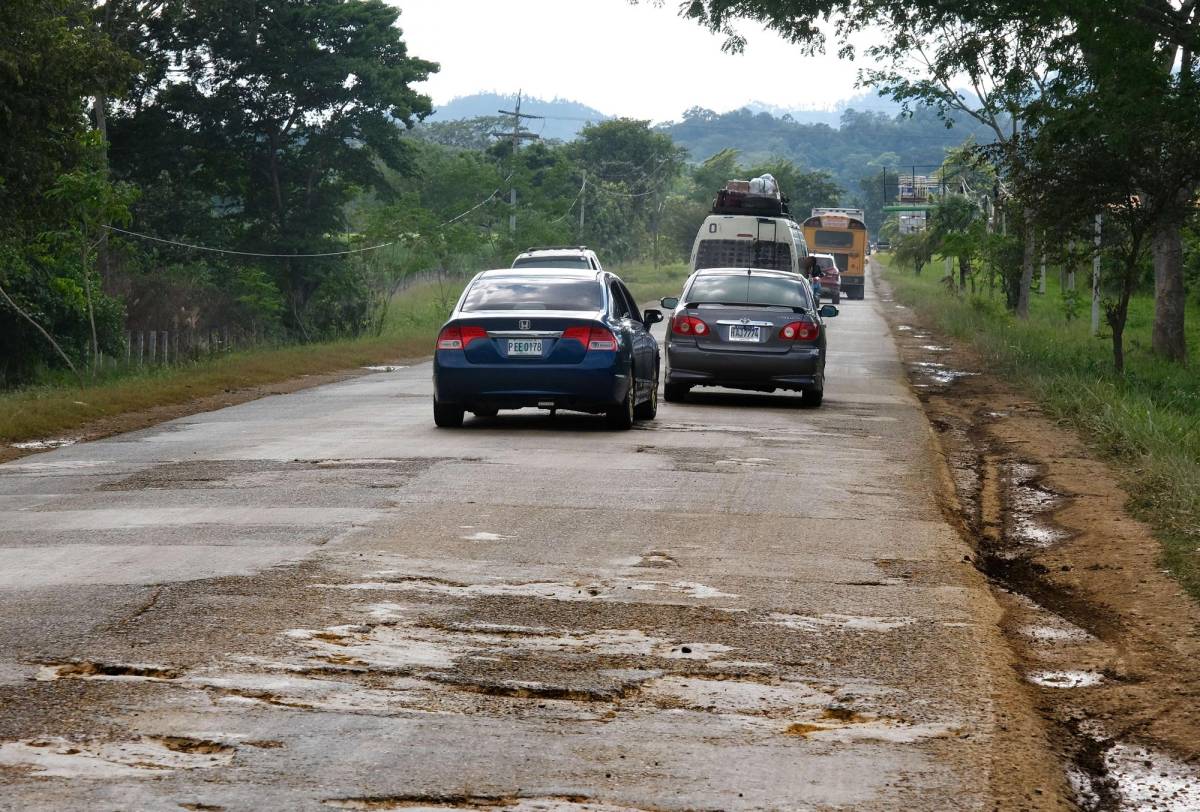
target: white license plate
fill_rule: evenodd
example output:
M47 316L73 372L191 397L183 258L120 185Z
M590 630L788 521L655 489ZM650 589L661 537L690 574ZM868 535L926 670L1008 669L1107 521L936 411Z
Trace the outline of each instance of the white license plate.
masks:
M507 353L508 357L521 356L540 357L543 352L543 344L542 339L509 339Z
M729 332L729 340L732 342L741 342L756 343L760 341L760 327L756 326L731 325Z

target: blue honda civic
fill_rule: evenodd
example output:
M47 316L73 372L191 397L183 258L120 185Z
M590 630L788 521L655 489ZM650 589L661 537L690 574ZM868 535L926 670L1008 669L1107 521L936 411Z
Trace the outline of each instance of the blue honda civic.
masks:
M501 409L539 408L604 414L612 429L629 429L637 419L654 419L657 411L659 374L659 347L649 328L664 318L660 310L639 311L631 293L616 275L600 270L516 268L481 272L468 284L437 340L434 363L434 417L437 427L461 427L467 410L479 417L494 417Z

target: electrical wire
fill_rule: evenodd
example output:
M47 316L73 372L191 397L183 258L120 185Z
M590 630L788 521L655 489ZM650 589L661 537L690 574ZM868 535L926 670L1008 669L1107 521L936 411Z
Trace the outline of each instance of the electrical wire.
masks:
M158 237L105 224L104 229L127 236L188 249L228 255L256 258L298 259L323 258L354 255L383 249L399 244L397 240L361 248L332 252L310 253L277 253L249 252L195 244ZM439 225L440 230L461 220L497 198L502 190L498 187L486 198L467 210ZM500 185L506 184L512 177L511 173Z

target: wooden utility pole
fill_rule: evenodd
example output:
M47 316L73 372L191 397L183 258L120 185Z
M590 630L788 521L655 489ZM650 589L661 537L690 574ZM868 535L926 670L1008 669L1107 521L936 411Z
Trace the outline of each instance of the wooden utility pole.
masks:
M583 179L580 194L579 236L579 240L582 242L585 225L586 203L587 177L587 172L583 169Z
M494 132L490 134L495 137L512 139L512 159L515 179L515 167L517 155L522 141L528 140L532 141L541 138L538 134L524 129L522 122L527 119L541 119L545 117L521 113L522 92L518 92L514 111L498 110L503 115L513 117L512 133ZM510 189L510 233L515 235L516 229L517 192L515 181Z

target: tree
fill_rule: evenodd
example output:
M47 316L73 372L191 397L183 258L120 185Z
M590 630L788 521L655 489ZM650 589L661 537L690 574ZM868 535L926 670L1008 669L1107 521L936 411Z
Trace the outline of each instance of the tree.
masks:
M936 252L946 256L953 256L958 260L959 272L959 292L965 291L968 281L972 279L974 258L980 250L986 231L983 215L977 203L962 194L951 194L937 204L931 213L928 226L929 238Z
M379 0L310 0L303 2L226 3L221 0L191 0L171 10L161 45L171 68L186 68L186 82L176 72L146 75L112 122L114 168L125 176L151 183L166 174L199 193L196 203L207 208L202 216L233 223L233 243L244 250L266 253L322 254L344 247L345 209L357 188L392 194L382 169L404 174L412 173L412 144L401 136L400 126L412 126L431 111L430 100L410 87L437 69L435 64L409 56L396 23L400 12ZM353 264L331 259L277 260L270 267L287 301L290 326L308 338L325 328L316 313L307 313L310 302L352 291Z

